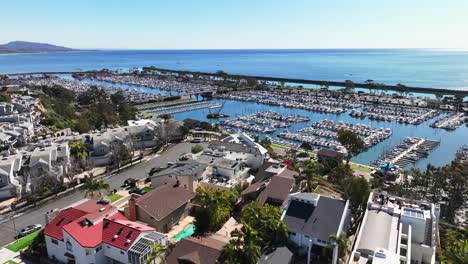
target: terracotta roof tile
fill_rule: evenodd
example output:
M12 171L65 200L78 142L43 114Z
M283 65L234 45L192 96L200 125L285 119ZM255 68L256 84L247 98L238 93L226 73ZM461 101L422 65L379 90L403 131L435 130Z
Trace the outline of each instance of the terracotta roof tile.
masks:
M65 225L69 224L77 219L81 218L83 216L87 213L83 211L75 208L68 208L63 210L45 227L44 234L59 240L63 240L63 233L62 229Z

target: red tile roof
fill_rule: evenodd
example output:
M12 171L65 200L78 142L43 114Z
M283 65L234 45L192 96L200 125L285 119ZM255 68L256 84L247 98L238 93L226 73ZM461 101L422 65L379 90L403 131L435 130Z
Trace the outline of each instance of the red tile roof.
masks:
M108 244L124 250L128 250L142 232L155 230L154 228L135 222L129 221L126 217L116 210L116 208L110 205L100 205L94 200L90 200L75 207L64 209L45 227L45 234L56 239L63 240L63 232L65 231L79 243L83 247L93 248L104 242ZM101 217L106 217L101 221L94 221ZM118 237L114 239L114 236L119 233Z
M69 224L64 226L63 229L72 237L83 247L93 248L99 245L102 241L102 234L103 226L101 221L95 225L83 226L80 223L81 221L86 220L86 217L82 217Z
M62 227L69 224L77 219L78 219L83 216L86 215L86 212L79 210L75 208L68 208L61 211L46 227L44 231L44 234L59 240L63 240L63 234Z
M107 219L103 219L103 225L102 242L106 243L112 246L119 248L123 250L128 250L138 237L142 231L152 231L155 229L150 227L134 222L126 220L118 220L112 221Z

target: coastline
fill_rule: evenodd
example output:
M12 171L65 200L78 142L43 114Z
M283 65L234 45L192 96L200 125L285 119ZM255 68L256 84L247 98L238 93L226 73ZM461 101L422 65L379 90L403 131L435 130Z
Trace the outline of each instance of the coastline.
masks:
M91 52L97 52L102 50L72 50L70 51L52 51L34 52L19 52L5 53L1 53L0 51L0 56L11 55L27 55L44 54L48 54L61 53L59 54L66 53L72 53Z

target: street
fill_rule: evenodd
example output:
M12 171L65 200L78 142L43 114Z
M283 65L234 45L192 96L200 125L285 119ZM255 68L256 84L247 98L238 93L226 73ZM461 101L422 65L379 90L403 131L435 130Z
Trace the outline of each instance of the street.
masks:
M56 208L60 209L68 206L84 198L84 193L79 190L76 190L63 197L55 199L53 199L47 202L16 216L13 224L13 220L6 221L0 225L0 231L2 235L0 237L0 248L14 241L14 236L16 235L15 226L17 230L32 224L41 224L45 226L45 213ZM115 189L119 190L125 179L130 178L142 179L146 177L147 173L152 167L159 166L163 166L167 165L167 162L175 162L183 154L191 152L191 147L196 144L185 142L171 147L170 149L158 156L152 157L145 162L137 164L131 167L124 169L120 172L113 175L109 178L105 179L105 183L109 184L111 190Z

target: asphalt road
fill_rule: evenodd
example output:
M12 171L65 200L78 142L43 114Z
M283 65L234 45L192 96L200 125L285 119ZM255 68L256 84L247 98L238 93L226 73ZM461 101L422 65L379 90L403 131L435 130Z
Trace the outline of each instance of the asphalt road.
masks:
M15 231L31 224L41 224L45 226L45 213L56 208L61 209L81 200L84 199L84 193L78 190L72 191L66 196L49 201L14 217L14 222L11 218L9 221L3 222L0 226L0 248L14 241ZM111 190L115 189L119 190L125 179L130 178L142 179L146 177L147 173L152 167L159 166L165 166L169 162L178 161L178 158L183 154L191 152L191 147L196 144L185 142L174 146L165 152L158 156L155 156L144 162L125 169L105 180L110 186Z

